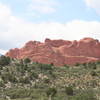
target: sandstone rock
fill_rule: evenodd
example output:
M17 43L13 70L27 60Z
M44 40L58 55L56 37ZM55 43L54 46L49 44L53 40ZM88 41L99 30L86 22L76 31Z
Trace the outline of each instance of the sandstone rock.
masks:
M10 49L9 52L6 53L6 56L8 56L12 58L18 58L20 50L17 48L13 49Z
M35 41L29 41L29 42L25 44L25 46L19 49L18 48L12 49L8 52L7 51L6 56L8 56L12 58L15 58L20 59L28 57L29 58L33 61L36 62L44 63L48 64L53 63L55 65L60 66L66 64L73 64L80 63L91 62L95 61L100 60L100 43L99 41L92 38L84 38L78 41L74 40L75 41L61 40L54 40L46 39L44 43L39 42Z

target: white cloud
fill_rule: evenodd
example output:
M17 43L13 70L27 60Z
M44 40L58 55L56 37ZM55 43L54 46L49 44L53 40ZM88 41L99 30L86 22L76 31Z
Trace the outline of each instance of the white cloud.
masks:
M56 11L55 7L57 3L57 2L52 1L54 0L32 0L32 4L31 2L30 7L33 11L36 11L40 13L51 13Z
M36 24L24 21L21 19L16 18L18 17L12 16L12 12L11 12L10 8L2 4L0 4L0 9L3 9L1 10L0 11L0 49L6 49L14 47L19 47L29 40L33 40L44 41L45 38L58 39L72 40L76 39L80 39L84 37L93 37L99 39L100 39L100 22L94 21L87 22L89 21L76 20L69 22L67 22L64 24L53 22L47 22Z
M8 50L4 50L0 49L0 56L2 53L2 55L6 53L7 51Z
M88 7L94 8L99 15L100 15L100 0L85 0L85 4L86 3Z

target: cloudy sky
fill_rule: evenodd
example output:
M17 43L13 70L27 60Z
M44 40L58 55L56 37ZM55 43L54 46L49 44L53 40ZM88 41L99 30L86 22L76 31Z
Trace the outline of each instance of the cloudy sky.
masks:
M11 48L20 47L25 43L30 40L44 41L46 39L44 38L58 39L73 40L77 39L78 40L84 37L91 37L96 38L100 40L100 0L0 0L0 53L4 53Z

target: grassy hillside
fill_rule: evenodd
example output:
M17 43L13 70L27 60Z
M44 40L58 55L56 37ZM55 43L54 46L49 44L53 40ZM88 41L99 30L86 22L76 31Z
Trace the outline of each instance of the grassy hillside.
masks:
M29 59L19 60L14 59L10 59L7 57L2 57L4 56L0 57L0 100L100 100L100 62L91 63L85 64L77 64L72 66L66 65L58 67L54 66L52 65L54 64L47 65L49 64L43 64L32 62L31 63Z

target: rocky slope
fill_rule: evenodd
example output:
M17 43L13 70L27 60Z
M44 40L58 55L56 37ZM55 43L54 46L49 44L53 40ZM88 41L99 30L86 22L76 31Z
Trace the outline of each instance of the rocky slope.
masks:
M57 65L72 64L80 63L91 62L95 61L100 60L100 43L99 41L92 38L84 38L78 41L74 40L75 41L61 40L54 40L46 39L44 43L39 42L35 41L29 41L29 42L25 44L25 46L19 49L18 48L12 49L8 52L7 51L6 56L8 56L12 58L15 58L20 59L28 57L29 58L33 61L43 63L48 63L46 64L54 63L52 64Z

